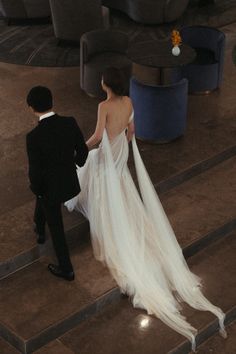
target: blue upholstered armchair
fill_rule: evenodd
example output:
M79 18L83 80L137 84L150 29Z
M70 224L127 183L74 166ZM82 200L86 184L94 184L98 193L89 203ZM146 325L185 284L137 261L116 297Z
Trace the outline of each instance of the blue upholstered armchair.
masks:
M182 41L195 49L197 54L194 62L183 67L182 76L188 79L189 83L189 93L206 93L214 90L220 87L222 81L224 60L225 38L224 33L214 28L203 26L190 26L188 27L184 27L181 31Z
M130 96L133 102L134 110L135 131L137 138L152 142L169 142L184 134L186 125L187 107L188 83L187 79L183 79L177 83L165 86L151 86L137 81L136 79L132 78L130 82Z

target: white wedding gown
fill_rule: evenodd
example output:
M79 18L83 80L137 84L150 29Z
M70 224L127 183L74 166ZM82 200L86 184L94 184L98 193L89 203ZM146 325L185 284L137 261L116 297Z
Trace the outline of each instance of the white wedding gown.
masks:
M132 140L132 146L141 199L133 181L127 165L129 150L125 130L112 141L110 142L105 128L102 141L98 149L91 150L86 163L82 168L78 168L78 174L82 190L80 195L65 203L69 211L76 210L82 212L89 221L93 248L96 259L105 262L115 280L123 292L131 296L135 307L142 308L150 314L154 314L170 327L188 338L192 343L192 349L195 350L195 338L197 331L185 319L180 313L180 305L178 300L184 301L196 309L213 312L219 319L220 331L225 337L224 322L225 316L221 309L213 305L205 298L200 289L200 279L190 271L188 267L170 224L145 168L137 147L135 137Z

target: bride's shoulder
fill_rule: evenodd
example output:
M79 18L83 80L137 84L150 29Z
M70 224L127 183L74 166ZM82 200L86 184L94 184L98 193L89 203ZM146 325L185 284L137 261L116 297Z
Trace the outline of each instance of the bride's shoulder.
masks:
M133 111L133 106L132 101L128 96L124 96L125 104L127 108L127 110L131 112L131 116Z
M98 105L98 112L106 112L109 108L108 102L106 101L101 101Z
M123 98L128 104L132 104L132 102L129 96L123 96Z
M107 105L107 100L103 100L105 101L101 101L98 105L98 107L103 107Z
M128 107L132 108L133 107L132 102L133 101L129 98L131 97L125 96L123 96L124 101Z

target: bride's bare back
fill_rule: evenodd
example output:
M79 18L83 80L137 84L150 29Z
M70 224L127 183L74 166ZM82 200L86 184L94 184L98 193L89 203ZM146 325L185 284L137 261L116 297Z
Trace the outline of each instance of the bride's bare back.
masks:
M129 120L133 110L132 103L129 97L125 96L119 96L107 100L102 102L104 110L106 113L106 121L105 126L109 139L112 140L128 127L129 123Z
M106 130L110 141L116 138L120 134L127 128L127 138L129 142L131 140L134 133L134 126L133 121L129 121L133 111L132 102L129 97L125 96L113 96L108 99L100 103L98 107L98 115L96 128L94 133L89 139L86 143L89 148L93 147L95 145L101 141L103 134L105 128Z

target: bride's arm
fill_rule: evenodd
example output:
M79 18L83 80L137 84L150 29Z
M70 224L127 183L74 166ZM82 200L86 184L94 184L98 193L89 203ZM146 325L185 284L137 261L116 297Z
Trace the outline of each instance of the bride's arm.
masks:
M133 106L132 101L129 97L125 98L127 99L130 111L131 111L130 117L127 128L127 139L129 143L132 139L135 132L134 119L134 110Z
M107 113L106 108L104 104L104 102L101 102L98 107L97 123L95 131L92 136L88 139L86 143L89 149L98 144L102 139L103 133L105 128Z
M132 139L135 131L135 129L133 119L132 119L130 123L128 124L127 133L127 139L129 143Z

